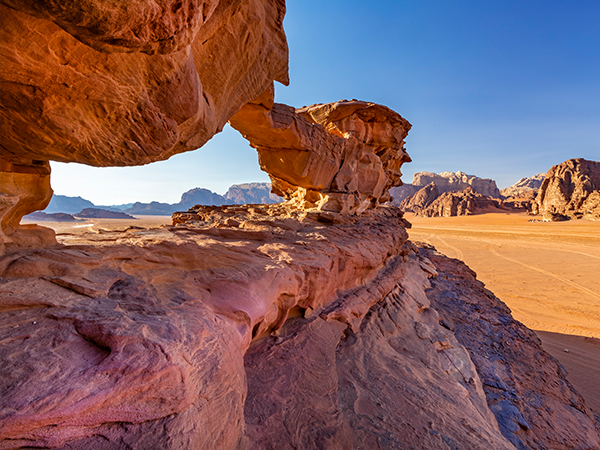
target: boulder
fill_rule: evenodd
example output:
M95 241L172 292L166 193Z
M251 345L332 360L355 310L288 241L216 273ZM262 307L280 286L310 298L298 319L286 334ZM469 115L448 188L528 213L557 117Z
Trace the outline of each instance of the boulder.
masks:
M553 217L559 217L576 218L583 217L595 220L600 220L600 162L578 158L568 160L551 168L546 175L532 208L533 213L542 215L549 220L554 220Z

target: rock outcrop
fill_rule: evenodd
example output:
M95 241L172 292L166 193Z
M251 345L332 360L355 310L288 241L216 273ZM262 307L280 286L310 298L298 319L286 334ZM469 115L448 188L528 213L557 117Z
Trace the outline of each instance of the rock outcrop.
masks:
M131 220L136 218L121 211L115 211L105 210L97 208L86 208L76 214L76 217L83 218L97 218L120 219L127 219Z
M578 218L583 217L600 221L600 162L578 158L569 160L552 167L546 175L532 208L534 214L542 214L546 220L555 220L563 218Z
M21 216L45 207L50 199L48 160L82 163L97 166L117 166L138 165L169 158L173 154L197 149L213 136L241 106L255 98L275 80L288 84L288 50L282 26L286 3L282 0L205 1L191 0L185 2L137 0L126 5L100 0L75 0L68 8L52 2L7 0L0 4L2 23L0 30L0 77L2 97L0 107L0 152L2 176L0 217L2 246L51 239L51 232L18 227ZM7 186L18 179L18 189ZM29 177L24 175L23 167L30 167Z
M397 206L407 198L413 195L420 189L431 183L435 183L440 194L455 191L461 191L469 187L483 196L501 199L501 195L494 180L485 178L481 178L458 171L459 172L444 172L437 174L429 172L418 172L414 174L412 184L406 184L400 187L392 189L390 192L394 199L393 204Z
M400 169L403 163L411 160L403 147L405 138L411 126L405 119L387 107L367 102L353 100L295 109L289 106L274 103L274 91L272 85L259 98L243 107L229 122L258 150L260 167L271 177L273 193L284 197L297 208L352 213L360 213L389 200L389 188L401 184Z
M271 183L245 183L231 186L225 195L226 203L229 204L268 204L279 203L283 201L283 198L275 194L271 193Z
M49 204L43 211L47 214L58 213L75 214L86 208L92 208L97 207L92 202L81 197L72 197L54 194Z
M424 209L418 211L418 215L425 217L445 217L480 214L487 212L497 212L502 211L502 206L500 201L489 197L484 196L475 191L471 186L462 191L456 192L447 192L442 194L438 197Z
M71 214L61 213L48 213L37 211L23 217L24 220L35 222L83 222L83 219L78 219Z
M532 177L521 178L518 182L511 186L500 190L501 198L516 198L531 197L533 192L537 192L541 185L546 175L545 173L540 173Z
M180 226L59 236L64 246L32 250L22 249L0 258L0 326L2 335L0 377L0 443L4 449L18 448L179 450L183 449L310 448L460 448L481 449L596 448L599 444L598 427L583 400L565 380L559 364L545 353L532 333L511 318L507 308L486 289L463 264L407 242L406 224L397 208L382 207L359 216L293 210L289 205L204 207L173 217Z
M399 208L404 211L418 213L425 209L440 196L436 183L432 182L418 191L412 196L407 198L401 202Z

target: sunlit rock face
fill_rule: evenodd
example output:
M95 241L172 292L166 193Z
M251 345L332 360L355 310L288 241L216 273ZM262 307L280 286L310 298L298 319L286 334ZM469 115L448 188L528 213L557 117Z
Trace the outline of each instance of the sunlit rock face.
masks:
M274 103L272 87L254 101L244 106L230 121L231 125L243 134L258 151L261 168L269 174L272 181L273 192L283 196L299 209L332 211L346 213L360 213L388 200L390 187L400 185L401 165L411 160L402 145L411 125L397 113L384 106L356 100L339 102L296 109L286 105Z
M600 220L600 162L578 158L569 160L552 167L547 173L532 207L534 214L542 214L548 220L585 217L596 220Z
M288 51L282 24L285 11L284 0L246 0L228 1L172 0L117 2L82 0L66 3L29 0L4 0L0 6L2 25L0 32L0 135L0 155L7 164L32 165L36 161L76 162L96 166L122 166L139 165L166 159L175 154L196 149L213 136L242 105L255 98L275 80L287 84ZM27 191L28 181L18 188L20 196L32 196ZM3 194L15 196L15 190Z

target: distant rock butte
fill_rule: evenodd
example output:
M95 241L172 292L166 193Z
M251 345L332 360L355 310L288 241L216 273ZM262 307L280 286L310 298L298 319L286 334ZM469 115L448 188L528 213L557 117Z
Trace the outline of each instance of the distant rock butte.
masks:
M278 203L284 201L282 197L275 194L271 193L271 183L246 183L242 184L232 185L225 194L226 204L269 204Z
M76 214L76 217L83 218L96 218L119 219L134 219L136 218L128 214L122 212L112 211L95 208L86 208Z
M35 212L30 214L23 217L23 219L35 222L40 222L38 221L47 222L83 222L84 220L77 218L70 214L62 213L52 213L48 214L40 211Z
M429 172L418 172L414 174L412 184L405 184L404 186L393 188L390 192L394 199L393 204L397 206L405 199L413 195L421 188L433 182L437 187L440 194L453 191L461 191L471 186L474 190L482 195L494 198L501 198L501 195L494 180L485 178L481 178L458 171L459 172L444 172L437 174Z
M425 208L417 212L418 215L425 217L445 217L469 215L479 214L487 212L506 212L502 210L501 201L488 197L482 195L475 191L471 186L462 191L456 192L445 192L438 197Z
M533 213L543 215L545 220L560 220L582 217L595 220L600 220L600 162L578 158L569 160L552 167L546 175L533 205Z
M440 194L436 184L432 182L419 190L413 195L404 199L400 204L400 209L404 211L419 213L425 209L438 198Z

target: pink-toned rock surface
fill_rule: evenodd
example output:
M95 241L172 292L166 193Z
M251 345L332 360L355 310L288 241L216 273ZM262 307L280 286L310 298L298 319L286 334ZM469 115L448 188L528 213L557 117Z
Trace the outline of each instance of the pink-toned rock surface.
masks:
M467 268L433 253L421 253L408 242L401 211L386 206L357 216L293 210L289 205L205 207L174 215L178 226L58 236L61 247L17 250L0 258L0 359L0 448L121 449L373 448L436 448L511 449L514 435L527 444L523 448L595 448L599 442L597 426L582 400L565 381L558 364L543 352L528 330L512 320L505 307L478 283ZM489 379L501 380L511 405L490 396ZM501 349L502 359L485 364L488 347ZM469 323L471 333L464 341L458 323ZM532 364L541 364L540 376L531 374ZM532 417L541 407L540 418Z
M552 167L546 175L532 208L534 214L540 214L549 220L553 220L584 217L600 221L600 162L578 158L569 160Z
M297 208L304 210L319 210L349 213L360 213L389 200L389 188L401 184L401 165L411 160L403 147L405 138L411 125L398 114L387 107L367 102L353 100L312 106L296 110L290 106L274 103L272 86L258 98L245 106L230 120L231 125L243 134L258 151L260 167L271 177L273 192L284 197Z
M511 186L500 190L500 192L503 198L517 198L528 197L532 195L532 192L537 192L543 181L546 175L545 173L540 173L532 177L521 178L518 182Z

